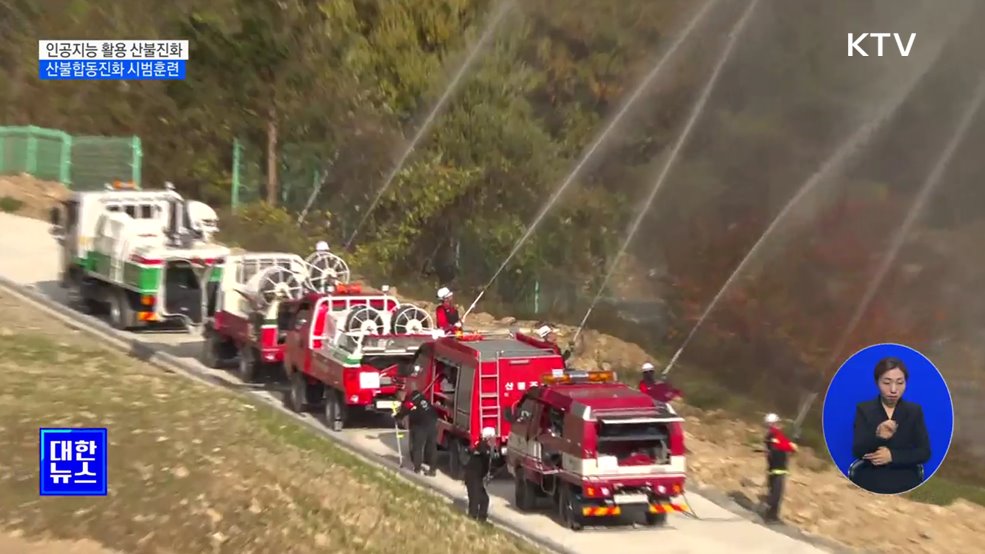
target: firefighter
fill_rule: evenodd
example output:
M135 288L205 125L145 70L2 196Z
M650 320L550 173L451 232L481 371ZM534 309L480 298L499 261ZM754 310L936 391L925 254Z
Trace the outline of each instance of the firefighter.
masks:
M325 241L321 241L317 242L315 247L315 251L320 253L323 252L329 252L329 246L327 242Z
M464 479L466 486L468 498L468 516L480 522L485 522L488 516L489 496L485 486L489 476L494 453L496 430L491 427L484 427L481 433L481 439L474 449L470 449L470 455L464 469Z
M779 426L779 417L773 412L764 417L767 430L765 438L768 478L767 508L763 519L769 523L779 522L779 512L784 490L785 480L788 473L788 459L790 454L797 451L797 445L790 440Z
M432 476L436 475L437 441L437 422L438 416L434 407L421 392L415 390L409 396L395 416L397 420L407 417L410 442L410 456L414 472L421 473L423 463L429 465L425 475Z
M638 387L640 391L649 394L651 389L657 386L658 382L655 373L655 367L651 362L646 362L641 367L642 376Z
M453 302L453 292L447 287L441 287L437 292L437 297L441 302L436 309L436 326L447 334L454 334L462 331L462 323L457 308Z
M557 329L549 323L539 323L536 329L535 334L542 340L554 346L557 352L567 364L572 352L570 347L562 352L558 343L558 336Z

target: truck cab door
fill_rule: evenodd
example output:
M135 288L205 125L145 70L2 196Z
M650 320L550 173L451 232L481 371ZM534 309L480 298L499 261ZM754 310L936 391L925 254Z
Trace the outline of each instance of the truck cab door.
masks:
M302 354L301 356L304 370L315 374L318 370L316 357L317 353L336 337L330 336L335 333L335 329L330 320L332 297L321 297L312 305L309 321L302 327L302 331L298 333L299 343L297 347Z
M285 354L285 365L300 368L303 364L303 349L304 339L307 335L310 315L304 304L300 304L295 306L290 318L290 325L287 329L287 336L284 347Z
M542 403L531 397L526 397L521 405L521 413L526 418L526 423L523 434L526 446L526 454L536 460L540 460L542 455L542 446L540 442L540 437L543 431L540 424L545 407Z

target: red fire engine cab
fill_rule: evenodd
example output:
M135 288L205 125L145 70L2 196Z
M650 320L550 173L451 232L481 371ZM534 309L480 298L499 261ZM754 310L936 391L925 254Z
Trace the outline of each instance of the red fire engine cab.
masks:
M617 381L612 371L556 371L542 378L544 385L528 391L508 414L513 423L509 437L506 464L515 481L515 506L524 512L534 509L538 497L551 499L563 524L574 531L603 517L643 517L647 525L662 525L669 513L686 511L683 496L685 481L685 454L683 422L670 405L656 401L648 395Z
M438 446L448 452L448 474L456 479L461 477L467 449L478 444L483 427L491 427L496 430L497 444L503 453L511 425L504 417L505 410L519 400L527 390L539 385L542 376L564 367L564 362L556 352L521 335L464 334L459 336L438 338L423 345L413 363L403 375L404 396L419 389L438 410Z
M328 287L327 292L309 294L293 302L293 323L287 334L284 367L290 386L285 403L294 411L306 411L324 403L326 421L333 431L341 431L355 411L391 414L399 404L396 374L399 367L411 363L422 344L433 340L431 319L427 312L414 305L402 304L383 287L381 291L365 290L359 282Z

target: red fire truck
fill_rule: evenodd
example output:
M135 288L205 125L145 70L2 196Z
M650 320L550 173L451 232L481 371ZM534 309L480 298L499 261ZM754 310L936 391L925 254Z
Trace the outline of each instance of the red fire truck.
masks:
M427 312L411 304L402 304L383 287L380 291L365 289L358 282L329 287L325 293L310 293L293 302L293 320L287 333L284 368L291 386L285 402L294 411L306 411L324 403L326 421L333 430L341 431L355 411L391 413L398 406L396 374L399 367L410 363L423 343L433 340L431 318Z
M524 336L466 334L455 337L443 337L424 344L405 373L404 394L420 389L439 412L438 446L449 452L448 472L454 478L461 478L467 448L477 445L483 428L490 427L496 429L499 447L505 452L506 439L510 432L510 424L504 417L505 409L517 402L527 390L539 385L542 376L565 366L562 358L553 350Z
M614 371L575 372L562 370L543 377L544 385L528 391L507 416L513 423L509 437L506 464L515 481L515 505L521 510L533 510L538 498L550 498L562 522L573 530L605 517L643 517L648 525L664 524L669 513L686 511L683 496L685 480L685 454L683 422L670 405L656 401L648 395L616 381Z

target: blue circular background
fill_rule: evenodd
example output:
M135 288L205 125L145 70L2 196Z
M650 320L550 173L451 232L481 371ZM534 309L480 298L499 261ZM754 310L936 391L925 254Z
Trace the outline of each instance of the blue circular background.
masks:
M924 467L925 482L934 474L944 460L951 442L954 428L954 414L952 400L947 384L939 371L928 358L912 348L897 344L877 344L866 348L851 356L839 369L833 378L824 399L822 420L824 437L829 452L838 469L847 477L849 467L854 460L852 450L854 420L857 404L878 397L878 388L874 379L874 367L882 358L893 357L902 361L908 370L909 376L903 399L919 404L922 408L930 441L931 457Z

